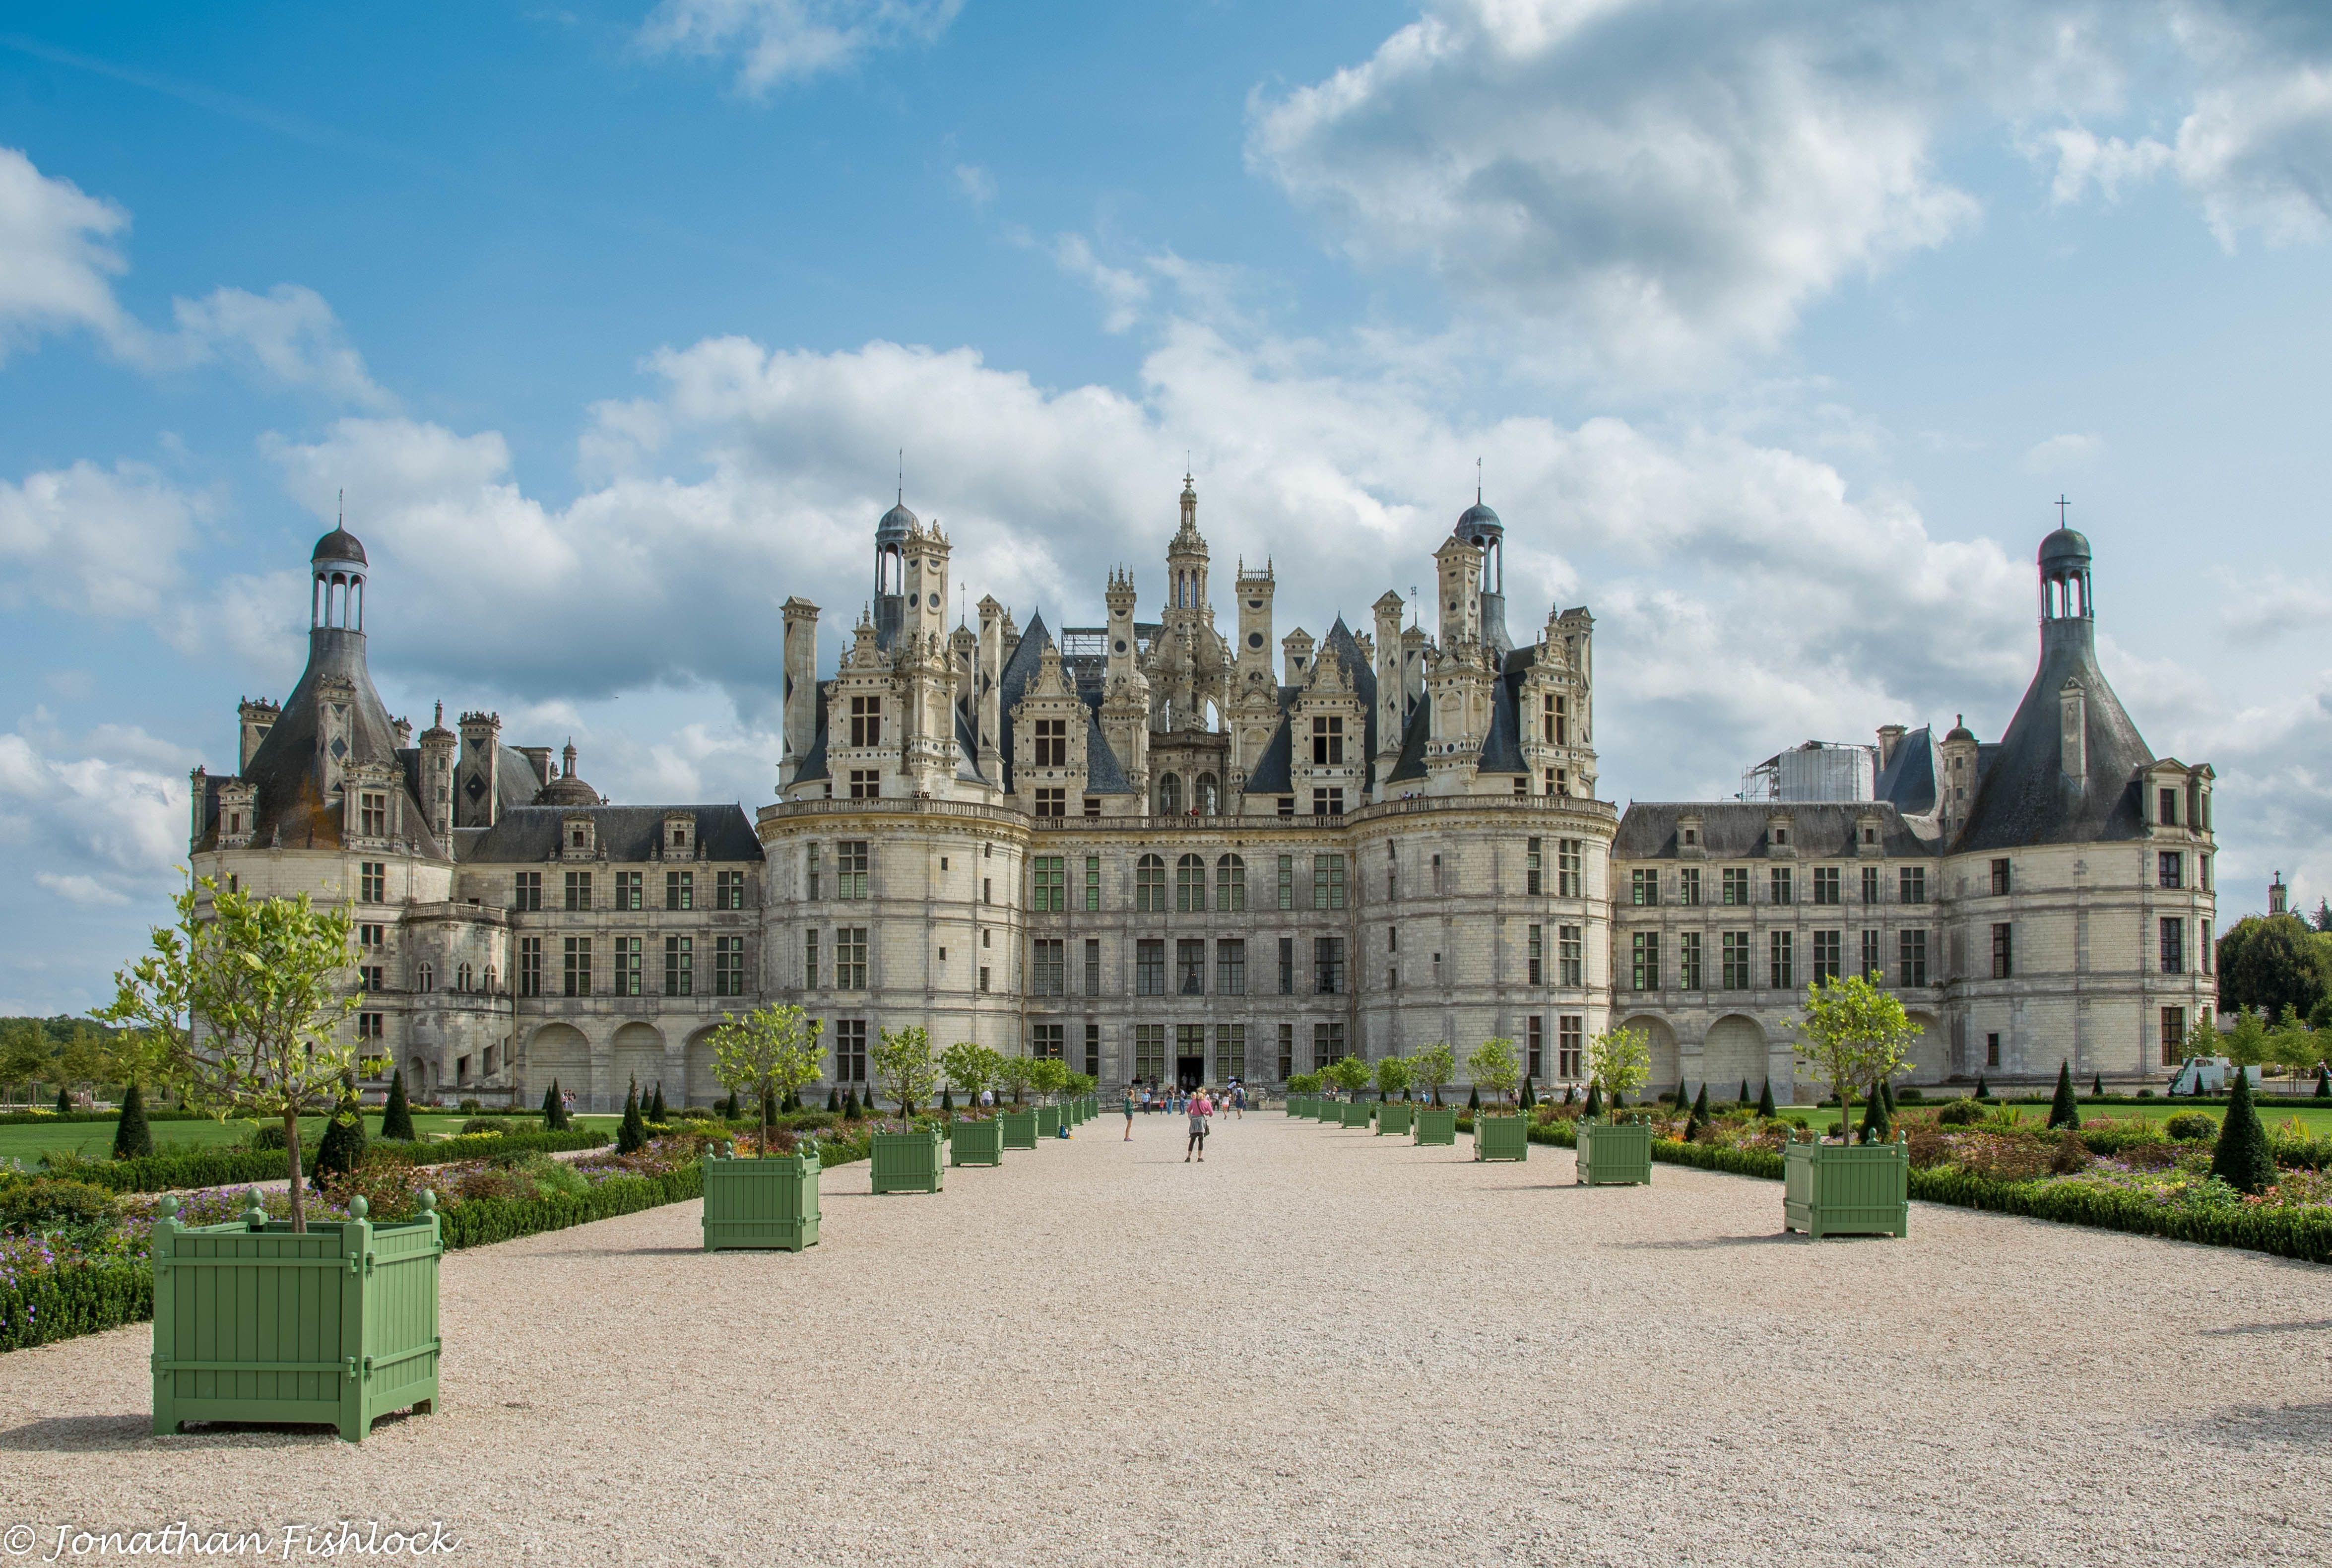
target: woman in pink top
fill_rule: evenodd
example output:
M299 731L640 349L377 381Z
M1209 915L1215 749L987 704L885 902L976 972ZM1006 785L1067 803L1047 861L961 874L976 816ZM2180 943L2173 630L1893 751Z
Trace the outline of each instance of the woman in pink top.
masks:
M1195 1092L1188 1103L1189 1123L1189 1143L1185 1162L1189 1163L1194 1152L1199 1162L1203 1162L1204 1143L1209 1129L1209 1121L1213 1112L1213 1105L1201 1087Z

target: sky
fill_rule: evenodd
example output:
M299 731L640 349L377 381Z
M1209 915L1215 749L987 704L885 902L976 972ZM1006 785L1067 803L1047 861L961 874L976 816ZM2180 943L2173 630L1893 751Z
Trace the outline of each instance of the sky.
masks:
M0 1013L95 1006L183 876L189 769L234 770L238 698L285 695L304 658L307 552L340 509L369 550L370 666L392 713L497 710L512 744L578 744L582 777L616 801L769 801L774 795L783 600L817 601L827 669L871 590L873 523L896 491L952 538L955 584L1055 625L1098 623L1107 569L1123 562L1154 612L1183 472L1194 474L1220 613L1239 561L1274 563L1279 626L1313 631L1431 579L1431 552L1480 483L1507 525L1509 626L1526 637L1556 605L1595 614L1602 793L1618 802L1729 796L1744 767L1802 740L1868 741L1883 722L2005 728L2036 659L2034 549L2062 512L2094 545L2102 665L2155 751L2215 768L2222 920L2260 908L2279 870L2305 907L2332 892L2332 566L2326 559L2332 311L2332 11L2269 0L607 0L565 5L11 5L0 25Z

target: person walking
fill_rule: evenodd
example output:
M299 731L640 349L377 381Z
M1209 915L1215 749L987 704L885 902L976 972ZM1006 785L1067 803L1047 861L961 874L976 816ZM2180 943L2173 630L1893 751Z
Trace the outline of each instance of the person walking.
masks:
M1124 1090L1123 1104L1125 1125L1123 1141L1130 1141L1136 1110L1135 1090L1130 1082Z
M1186 1152L1186 1162L1190 1162L1194 1154L1199 1162L1203 1162L1205 1140L1209 1131L1209 1121L1214 1108L1202 1088L1195 1093L1188 1103L1189 1143Z

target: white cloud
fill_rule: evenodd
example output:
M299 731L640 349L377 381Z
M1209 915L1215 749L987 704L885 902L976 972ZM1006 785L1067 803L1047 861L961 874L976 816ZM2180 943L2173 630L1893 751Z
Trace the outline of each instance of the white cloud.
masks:
M80 875L61 875L43 871L33 874L34 884L46 889L70 904L89 907L122 906L129 902L128 895L104 884L91 876Z
M983 167L970 164L957 164L951 171L960 192L976 206L984 206L993 201L997 194L997 185L992 173Z
M180 556L192 541L196 522L209 511L204 499L182 492L143 465L123 463L108 471L84 460L66 469L34 473L17 484L0 480L0 561L10 569L0 580L0 604L31 599L101 617L153 616L166 608L166 597L180 578Z
M2036 154L2053 152L2057 167L2051 187L2051 201L2063 206L2082 199L2093 184L2108 203L2119 200L2124 185L2144 184L2174 161L2174 150L2155 139L2143 137L2133 142L2117 138L2100 139L2084 128L2069 125L2048 132L2028 148Z
M155 340L148 355L158 362L203 363L216 356L235 362L263 381L287 388L315 392L337 402L374 408L392 406L395 400L370 379L360 354L348 342L338 318L322 297L308 287L280 283L265 296L223 286L201 301L174 301L177 334Z
M2047 438L2029 447L2022 459L2022 466L2029 473L2053 474L2084 467L2104 450L2103 439L2092 434L2063 433Z
M1104 302L1104 330L1114 334L1129 330L1140 318L1141 309L1149 300L1151 290L1148 281L1134 272L1104 264L1097 258L1089 242L1082 234L1066 234L1057 237L1051 251L1055 261L1065 272L1093 288Z
M936 41L961 9L964 0L663 0L642 25L640 42L651 51L738 61L738 86L757 95L779 85L842 70L874 50Z
M82 906L110 903L170 884L186 855L188 792L184 768L191 764L191 754L136 729L122 728L75 739L62 735L38 710L13 732L0 733L0 843L19 874L31 863L33 881Z

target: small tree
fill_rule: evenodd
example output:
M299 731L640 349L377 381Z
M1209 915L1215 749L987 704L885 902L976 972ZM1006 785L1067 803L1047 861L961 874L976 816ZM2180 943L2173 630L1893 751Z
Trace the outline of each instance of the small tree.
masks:
M2314 1096L2320 1099L2332 1099L2332 1068L2324 1064L2318 1063Z
M1457 1069L1454 1053L1446 1043L1438 1042L1417 1052L1408 1057L1416 1084L1428 1091L1430 1104L1437 1108L1441 1104L1440 1095L1441 1088L1455 1077Z
M1986 1076L1980 1071L1973 1097L1979 1101L1987 1101L1992 1098Z
M144 1157L153 1154L153 1139L144 1108L139 1085L134 1079L128 1084L122 1100L111 1156L117 1160Z
M1405 1097L1414 1076L1414 1066L1406 1059L1398 1056L1389 1056L1377 1062L1374 1076L1381 1098L1389 1102L1396 1093Z
M977 1105L981 1093L995 1082L1001 1065L999 1055L991 1048L971 1041L959 1041L946 1047L941 1057L941 1066L952 1086L962 1093L967 1105Z
M648 1121L661 1124L669 1121L669 1114L660 1079L655 1085L653 1095L645 1113Z
M928 1030L919 1025L883 1031L872 1059L876 1082L888 1088L900 1104L902 1116L913 1116L917 1104L928 1099L939 1078L939 1066L932 1049Z
M1741 1082L1740 1092L1736 1104L1743 1108L1749 1108L1753 1103L1745 1076Z
M1769 1075L1764 1078L1757 1104L1757 1112L1761 1118L1767 1120L1774 1119L1778 1114L1778 1107L1773 1095L1771 1078Z
M632 1154L644 1147L647 1140L640 1106L636 1077L630 1081L617 1136L617 1152L621 1154Z
M1909 1044L1922 1030L1909 1021L1900 1000L1865 977L1828 977L1806 988L1805 1016L1798 1022L1794 1054L1831 1086L1840 1102L1839 1131L1843 1139L1850 1123L1853 1093L1858 1086L1868 1085L1875 1098L1878 1083L1904 1066Z
M2247 1073L2237 1071L2229 1105L2220 1130L2212 1162L2212 1173L2244 1194L2257 1194L2276 1182L2276 1169L2267 1132L2257 1114Z
M1475 1085L1490 1090L1501 1106L1510 1099L1519 1081L1519 1063L1513 1040L1505 1037L1491 1037L1469 1054L1467 1064L1468 1073Z
M1032 1080L1032 1063L1027 1056L1017 1055L999 1056L997 1075L999 1081L1011 1090L1016 1107L1023 1103L1026 1092Z
M1326 1071L1332 1081L1350 1096L1357 1097L1372 1081L1373 1072L1365 1059L1352 1055L1337 1059Z
M1649 1040L1645 1030L1614 1027L1592 1037L1588 1045L1588 1062L1592 1082L1590 1096L1590 1117L1601 1112L1596 1090L1610 1095L1612 1110L1623 1105L1626 1095L1642 1086L1649 1077Z
M541 1110L546 1131L559 1131L565 1120L564 1108L556 1080L545 1089Z
M1602 1114L1603 1105L1600 1084L1591 1078L1582 1114L1582 1120L1591 1123Z
M116 975L117 999L100 1015L107 1022L144 1030L167 1078L192 1103L218 1114L280 1119L284 1130L292 1229L307 1230L299 1119L334 1108L342 1079L354 1069L355 1049L337 1033L358 999L341 987L354 922L348 908L319 912L307 898L257 898L205 878L174 899L177 923L153 929L150 952ZM197 906L206 895L211 905L206 919Z
M1709 1107L1706 1084L1705 1080L1691 1108L1687 1122L1686 1141L1690 1142L1695 1133L1700 1128L1709 1123Z
M1059 1095L1066 1090L1069 1076L1066 1063L1056 1057L1044 1056L1032 1059L1030 1070L1031 1085L1041 1098L1051 1099Z
M349 1176L364 1162L368 1143L360 1100L357 1091L353 1074L342 1083L339 1102L325 1128L314 1164L314 1181L320 1190L329 1176Z
M1866 1144L1889 1141L1892 1135L1892 1121L1891 1111L1883 1094L1868 1096L1859 1140ZM1843 1132L1845 1123L1842 1114L1840 1129Z
M819 1074L823 1058L818 1042L823 1022L808 1018L798 1006L778 1005L755 1009L741 1018L727 1013L708 1038L713 1053L713 1076L730 1091L730 1119L734 1120L741 1093L754 1091L760 1112L760 1156L768 1156L774 1101L780 1095L790 1095Z
M412 1120L402 1073L400 1068L393 1075L391 1086L384 1112L383 1125L380 1135L385 1140L415 1142L418 1139Z
M1319 1093L1322 1086L1322 1076L1319 1073L1292 1073L1286 1082L1287 1092L1291 1095L1307 1095Z
M2076 1103L2069 1060L2060 1060L2060 1073L2057 1082L2047 1124L2050 1129L2068 1128L2078 1131L2081 1123Z

